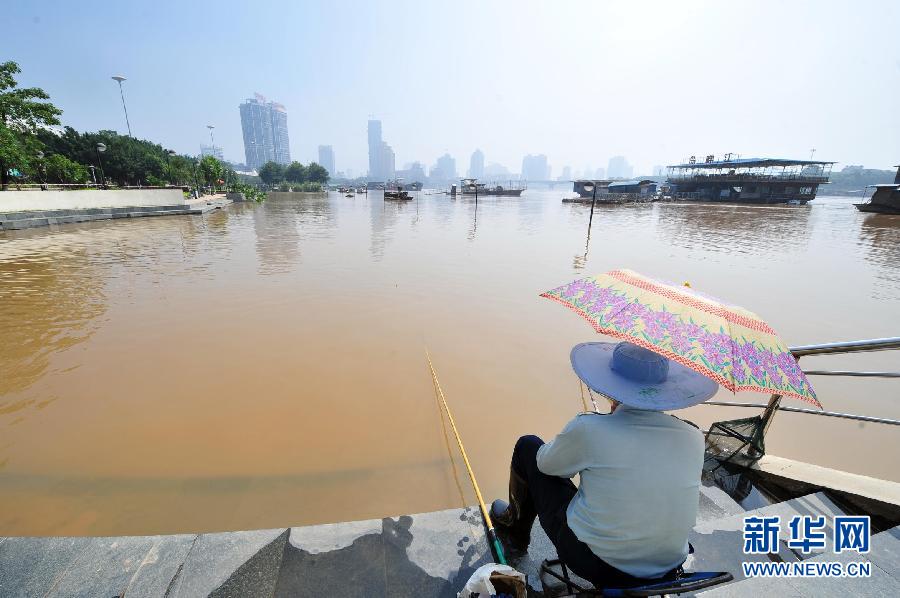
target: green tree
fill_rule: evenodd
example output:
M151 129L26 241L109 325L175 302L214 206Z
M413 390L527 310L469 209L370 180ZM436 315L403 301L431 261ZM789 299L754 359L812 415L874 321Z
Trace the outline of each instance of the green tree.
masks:
M225 167L223 177L225 184L229 189L234 188L238 184L240 180L238 175L234 169L230 167Z
M177 185L191 185L194 181L194 164L191 157L180 155L174 155L168 154L166 162L167 179L170 184Z
M284 175L284 179L289 182L296 183L304 183L307 179L307 169L301 162L293 161L286 169Z
M47 182L67 184L79 184L86 183L88 179L88 173L86 168L82 165L75 162L60 154L54 154L45 159L42 164L46 177Z
M40 146L35 134L38 130L59 123L60 110L48 102L49 96L41 88L18 88L15 75L21 72L17 63L10 61L0 63L0 189L6 189L9 179L9 170L14 167L22 171L28 170Z
M224 173L223 165L213 156L207 155L200 160L199 169L201 176L206 185L213 187L217 186L217 181L221 179Z
M285 170L283 165L271 161L264 164L259 170L259 177L266 185L273 185L283 180L284 178Z
M314 162L307 166L306 181L314 183L318 183L324 185L329 180L329 173L324 167Z

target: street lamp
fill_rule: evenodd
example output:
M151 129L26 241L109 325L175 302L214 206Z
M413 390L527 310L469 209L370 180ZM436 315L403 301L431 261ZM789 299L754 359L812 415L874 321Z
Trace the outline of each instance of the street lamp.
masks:
M45 155L42 151L38 151L36 154L38 161L38 173L41 183L41 190L47 190L46 181L46 175L44 166L43 161Z
M177 154L174 150L167 150L166 155L167 164L167 168L170 180L170 184L175 185L174 174L171 165L171 157Z
M94 185L96 188L97 182L95 170L97 168L93 165L89 165L88 168L90 169Z
M129 137L132 137L129 120L128 116L127 109L124 98L124 94L122 86L122 82L126 80L125 76L118 75L110 77L114 80L118 82L120 89L120 94L122 101L123 105L123 109L125 114Z
M195 195L196 199L200 197L200 184L198 172L200 161L199 157L193 161L194 170Z
M98 142L96 146L98 158L99 167L101 176L100 178L101 182L101 187L105 189L106 187L106 183L102 165L102 161L101 154L106 151L107 147L104 143Z
M214 142L213 129L216 127L213 125L209 125L209 124L205 126L209 129L209 130L211 142L211 151L213 151L215 147Z

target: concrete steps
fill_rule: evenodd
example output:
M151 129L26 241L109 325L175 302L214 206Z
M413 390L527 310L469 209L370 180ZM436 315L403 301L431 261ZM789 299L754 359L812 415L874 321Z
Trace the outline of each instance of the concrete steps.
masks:
M98 208L44 211L32 211L0 213L0 231L7 230L16 230L53 225L68 224L113 219L196 214L200 214L225 207L233 202L223 198L213 200L190 203L159 206L137 206L110 208Z
M267 596L455 596L476 567L492 561L477 507L363 521L256 531L144 537L93 538L0 538L0 596ZM804 560L868 560L874 565L871 579L840 579L743 579L742 561L770 561L765 555L743 555L743 517L747 515L781 515L782 530L793 515L826 515L829 543L833 517L844 513L821 492L744 512L728 495L713 487L701 488L699 519L690 538L696 552L687 559L686 570L731 571L737 581L704 592L712 596L754 596L765 590L776 596L900 595L900 528L874 536L871 554L860 557L854 553L834 555L829 544L821 555L807 555ZM544 559L555 558L555 549L539 525L534 526L529 554L512 565L527 575L532 595L540 595L539 566ZM792 563L803 557L783 545L773 559Z
M112 208L100 208L42 211L28 211L22 212L0 213L0 230L18 230L44 226L76 223L112 219L191 214L206 211L184 204L163 206L139 206Z
M792 517L797 515L826 516L826 552L832 551L831 540L833 529L833 516L844 515L844 512L822 493L817 493L716 519L698 522L689 538L695 550L694 554L690 555L685 565L685 570L728 571L738 580L743 578L741 562L795 562L808 559L822 553L821 551L803 555L787 547L786 527ZM775 516L781 516L781 530L778 554L766 555L743 554L743 521L746 516Z

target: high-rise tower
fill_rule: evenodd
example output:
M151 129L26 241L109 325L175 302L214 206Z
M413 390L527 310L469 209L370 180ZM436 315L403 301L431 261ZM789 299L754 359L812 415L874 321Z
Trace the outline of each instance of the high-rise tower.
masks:
M283 105L273 102L268 102L265 97L256 93L253 98L247 100L239 106L241 118L246 164L250 169L257 169L267 162L274 161L285 165L290 163L289 140L287 122L287 114Z

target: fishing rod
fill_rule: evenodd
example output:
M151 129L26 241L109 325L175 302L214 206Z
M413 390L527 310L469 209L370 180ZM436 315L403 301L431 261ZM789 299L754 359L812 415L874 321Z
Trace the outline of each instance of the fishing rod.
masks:
M474 490L477 498L487 532L488 542L498 563L502 565L507 564L501 544L496 534L487 508L484 501L462 441L438 380L437 375L431 360L430 355L426 349L425 353L432 376L434 384L444 408L455 436Z

